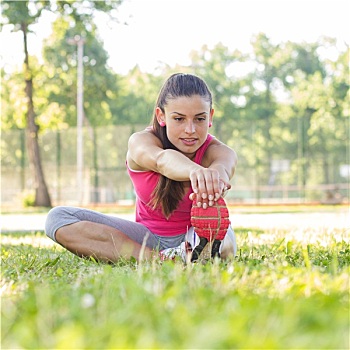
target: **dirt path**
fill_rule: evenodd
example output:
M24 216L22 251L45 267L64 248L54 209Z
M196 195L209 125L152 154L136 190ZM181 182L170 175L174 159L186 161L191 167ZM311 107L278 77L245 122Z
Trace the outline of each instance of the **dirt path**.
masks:
M350 229L350 215L348 210L334 213L330 212L315 213L317 212L307 213L271 213L253 214L231 213L231 221L234 228L243 227L247 227L254 228L258 227L263 229L272 228L290 229L295 228L334 228ZM44 231L46 214L5 214L1 216L1 230L3 233L7 232L22 231ZM130 220L134 220L134 214L118 214L119 217Z

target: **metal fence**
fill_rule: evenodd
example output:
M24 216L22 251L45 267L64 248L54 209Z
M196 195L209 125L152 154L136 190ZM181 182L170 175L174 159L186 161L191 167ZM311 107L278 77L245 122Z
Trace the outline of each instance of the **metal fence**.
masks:
M75 127L62 131L48 131L40 135L40 141L42 164L53 205L70 205L100 203L133 203L135 198L133 187L126 171L125 160L128 138L134 131L144 129L144 125L124 125L93 128L84 128L84 147L83 192L82 203L78 203L77 186L77 154L76 150L77 140ZM330 165L332 175L329 183L319 183L318 176L323 170L323 163L314 158L308 166L308 174L307 181L300 181L301 163L300 159L281 159L268 164L259 159L259 166L251 166L240 154L241 144L233 145L239 156L239 163L232 184L233 189L228 193L226 200L231 203L253 204L276 203L306 203L310 202L333 203L349 202L349 167L345 164L335 163ZM22 205L24 198L33 191L33 177L28 162L25 144L24 130L11 130L2 134L1 143L1 200L3 205Z

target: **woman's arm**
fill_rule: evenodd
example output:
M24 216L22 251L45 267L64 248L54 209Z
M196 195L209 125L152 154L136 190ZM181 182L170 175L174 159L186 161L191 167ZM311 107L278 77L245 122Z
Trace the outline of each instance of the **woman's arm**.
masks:
M129 167L134 170L147 171L153 171L161 174L173 180L180 181L189 181L191 172L202 169L203 167L193 162L183 154L175 150L168 149L164 150L160 141L154 134L148 131L142 131L134 134L130 137L128 147L127 159Z
M230 181L234 174L237 161L237 155L235 151L223 143L216 139L213 139L204 156L202 163L207 170L205 180L198 182L198 190L196 198L198 204L200 202L199 207L203 202L203 206L209 205L209 206L213 205L213 197L210 195L214 194L214 200L216 200L222 196L226 190L231 189ZM190 197L194 200L194 194ZM197 179L201 177L197 177Z
M157 172L173 180L180 181L186 181L190 180L192 188L197 197L198 204L203 203L204 207L213 204L213 199L217 200L222 194L225 187L230 188L229 182L233 175L237 159L236 153L230 148L218 140L214 139L208 148L203 159L203 166L197 164L179 152L171 149L164 150L159 139L152 133L148 131L142 131L132 135L129 140L129 147L127 157L129 167L134 170Z
M206 166L211 169L216 169L219 173L220 179L228 183L232 178L235 172L236 165L238 160L236 152L225 144L218 140L214 139L208 148L203 161L204 166Z

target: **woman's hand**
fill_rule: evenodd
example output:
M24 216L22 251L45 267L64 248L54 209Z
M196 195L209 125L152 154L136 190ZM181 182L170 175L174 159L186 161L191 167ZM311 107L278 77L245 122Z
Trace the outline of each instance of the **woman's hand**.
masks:
M202 168L194 170L190 173L190 177L191 185L193 189L194 193L191 194L189 198L192 200L196 199L198 207L202 207L205 209L209 206L213 206L215 201L216 201L221 197L225 195L227 190L231 188L231 184L224 180L219 178L219 173L216 169L206 168Z
M223 188L221 193L221 197L225 197L227 193L228 190L231 189L231 185L232 184L228 183L223 182Z

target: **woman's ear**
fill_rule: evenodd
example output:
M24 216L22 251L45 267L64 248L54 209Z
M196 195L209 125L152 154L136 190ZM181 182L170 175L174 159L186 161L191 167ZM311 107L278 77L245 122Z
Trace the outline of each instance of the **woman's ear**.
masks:
M212 124L213 122L214 109L212 108L210 112L209 119L209 124Z
M155 112L156 117L159 124L163 124L163 122L165 126L165 116L162 110L160 109L162 108L156 107Z

